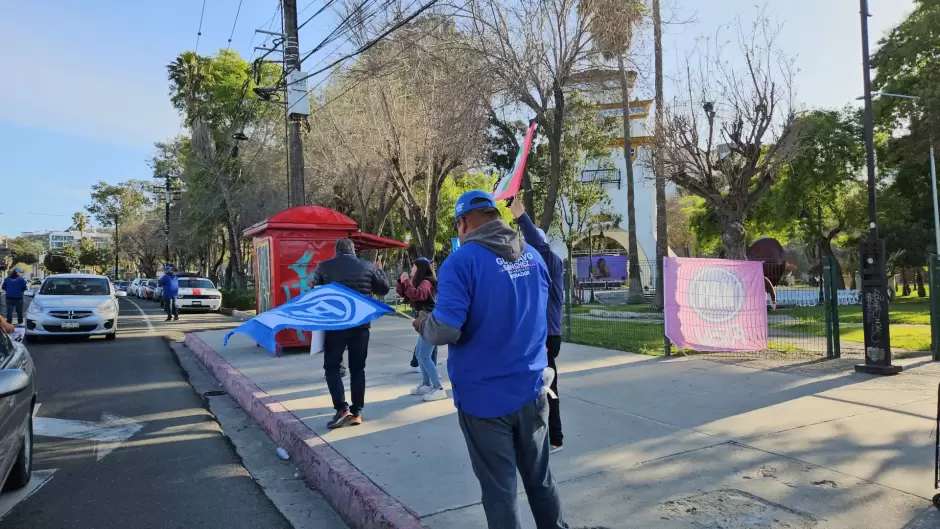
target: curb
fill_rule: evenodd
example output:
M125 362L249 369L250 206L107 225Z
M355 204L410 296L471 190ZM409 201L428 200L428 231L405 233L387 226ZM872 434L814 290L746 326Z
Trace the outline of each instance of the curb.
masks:
M353 529L426 529L415 513L385 492L275 399L262 390L193 333L186 333L184 342L222 385L231 397L263 428L277 445L286 449L309 485L319 490L334 509Z
M219 312L222 314L230 316L240 321L247 321L255 317L252 314L245 312L225 307L220 307Z

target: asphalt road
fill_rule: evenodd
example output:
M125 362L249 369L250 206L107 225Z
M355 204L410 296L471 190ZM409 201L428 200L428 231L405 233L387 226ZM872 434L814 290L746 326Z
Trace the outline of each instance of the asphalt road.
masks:
M38 370L40 408L35 416L100 422L103 414L116 414L142 423L144 427L99 461L93 441L36 436L34 471L54 471L51 478L29 497L15 504L0 524L4 529L207 528L287 528L291 526L251 477L203 401L188 382L164 336L181 337L181 331L232 326L231 320L221 315L182 315L180 322L163 323L158 306L151 302L122 300L118 339L64 339L28 345ZM137 306L142 307L150 318L144 318Z

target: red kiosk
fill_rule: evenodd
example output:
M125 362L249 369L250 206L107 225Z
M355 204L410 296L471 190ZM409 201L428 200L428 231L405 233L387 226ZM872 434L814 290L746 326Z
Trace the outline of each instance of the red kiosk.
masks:
M300 206L282 211L244 230L244 236L253 238L253 256L256 290L256 311L260 313L282 304L296 296L311 289L315 269L320 262L333 257L336 239L345 237L353 240L358 251L408 248L405 243L361 232L353 219L332 209L318 206ZM281 330L276 336L278 355L286 348L310 346L310 333L292 330Z

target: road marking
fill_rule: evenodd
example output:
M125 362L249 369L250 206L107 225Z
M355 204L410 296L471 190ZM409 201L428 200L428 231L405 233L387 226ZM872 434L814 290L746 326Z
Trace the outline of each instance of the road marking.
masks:
M95 422L42 417L34 417L34 432L35 436L52 437L95 441L96 460L100 461L117 447L144 427L144 424L115 414L102 413L102 422Z
M142 315L150 333L155 333L155 330L149 319L149 318L142 308L138 304L132 300L125 297L124 299L132 304L140 313Z
M0 495L0 520L7 516L16 505L24 501L51 480L57 469L33 471L31 477L29 484L22 489Z
M33 409L33 414L32 414L34 418L38 415L38 412L42 404L43 403L36 403Z

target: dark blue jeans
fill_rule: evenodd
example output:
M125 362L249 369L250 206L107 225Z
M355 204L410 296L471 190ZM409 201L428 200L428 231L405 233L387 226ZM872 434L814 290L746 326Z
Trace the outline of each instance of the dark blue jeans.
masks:
M521 529L517 508L517 470L522 479L530 507L538 529L569 529L564 521L560 501L549 465L548 414L549 416L548 397L544 395L524 405L520 410L502 417L492 418L478 418L459 411L457 416L467 444L473 469L481 487L483 505L489 529Z
M179 310L176 297L172 296L167 297L163 297L164 309L168 317L179 317Z
M364 371L367 355L370 332L369 327L359 327L340 331L325 331L324 336L324 367L326 380L332 399L334 409L338 411L350 410L354 415L358 415L364 406L365 382L365 375ZM344 351L348 348L349 363L348 368L350 379L352 406L348 404L345 398L345 390L342 374L340 370Z
M14 298L6 297L6 319L9 323L13 324L13 313L15 308L17 316L17 324L23 324L23 298Z

